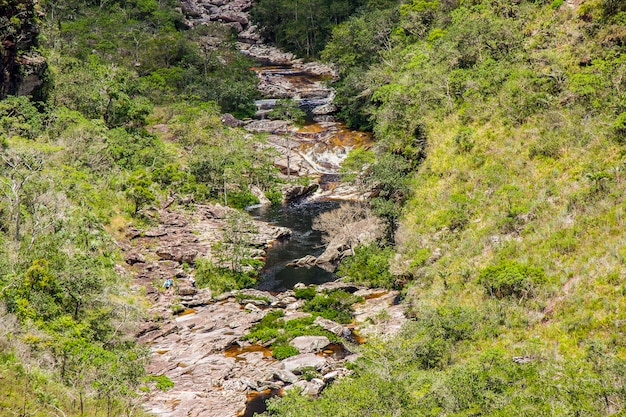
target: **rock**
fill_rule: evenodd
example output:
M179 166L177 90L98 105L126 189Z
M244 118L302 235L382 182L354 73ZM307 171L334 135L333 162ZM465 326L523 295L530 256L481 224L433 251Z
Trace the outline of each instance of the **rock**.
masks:
M317 260L318 259L314 256L310 255L306 255L305 257L292 261L286 264L286 266L295 267L311 267L315 265Z
M194 295L197 293L197 289L195 287L189 286L182 286L178 288L178 294L182 296L185 296Z
M203 11L204 10L200 7L198 5L194 0L181 0L181 3L180 1L182 12L188 17L192 17L196 18L201 16Z
M325 382L329 382L333 381L339 377L340 373L340 372L336 370L331 372L330 372L323 375L323 379Z
M275 372L274 377L286 383L293 383L297 381L298 377L293 373L287 370L283 369L282 369Z
M147 231L143 234L145 237L156 238L160 237L165 236L168 234L167 230L160 228L156 228L158 229L152 229Z
M137 252L132 251L130 252L126 252L124 256L124 259L127 264L132 265L139 263L144 263L145 261L145 257L139 253Z
M277 120L256 120L247 124L245 127L246 130L255 133L287 134L292 133L295 129L289 121Z
M240 13L232 11L227 11L220 13L216 18L227 23L235 22L240 24L241 28L236 32L242 32L244 27L248 26L248 18L244 13Z
M307 353L305 354L300 354L286 359L282 361L283 369L297 374L298 373L307 368L313 368L317 370L321 370L323 368L327 365L327 361L324 357L316 355L312 353Z
M330 344L330 342L328 338L324 336L298 336L291 341L290 345L295 347L302 353L307 353L316 352L321 350Z
M339 336L344 337L350 334L350 330L346 328L342 325L331 320L322 318L318 316L315 320L313 324L317 325Z
M306 300L298 300L288 305L285 309L286 313L288 311L294 311L299 309L304 305L305 301Z
M264 300L254 299L245 299L238 302L241 304L247 305L250 304L257 307L264 307L268 306L268 302Z
M229 113L224 113L221 118L221 122L225 125L231 127L239 127L244 125L245 123L242 121L236 118L231 114Z
M301 318L310 317L313 315L310 313L299 311L286 311L284 317L282 318L286 321L288 321L293 320Z
M249 303L244 306L244 309L252 312L256 311L260 311L259 307L256 306L256 305Z
M267 198L265 194L259 187L255 186L250 186L250 190L255 197L259 200L259 204L264 205L270 205L271 201Z
M305 197L315 192L319 187L318 183L313 183L308 185L292 184L287 184L282 188L283 196L283 202L288 203L293 201L297 199Z
M185 248L177 247L159 247L155 252L161 259L172 260L181 263L193 263L199 254L198 250L189 247Z
M294 383L289 389L300 388L302 395L315 396L319 395L323 389L325 385L324 381L318 378L314 378L310 381L300 380Z

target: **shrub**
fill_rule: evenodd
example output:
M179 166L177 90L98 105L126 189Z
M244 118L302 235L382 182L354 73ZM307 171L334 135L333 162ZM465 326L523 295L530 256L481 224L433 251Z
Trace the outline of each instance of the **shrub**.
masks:
M616 120L613 122L612 127L613 131L616 136L617 140L621 143L626 142L626 111L617 116Z
M461 127L453 139L457 147L459 152L466 153L470 152L474 148L474 143L473 136L475 132L473 129L465 127Z
M315 288L313 287L309 287L305 288L299 288L294 290L294 294L296 298L301 299L307 300L311 300L316 296L317 292Z
M534 296L536 287L546 280L545 273L542 268L536 268L510 261L502 261L497 265L488 267L481 272L479 276L479 282L485 289L489 295L499 298L503 298L509 296L520 298L530 297Z
M155 382L155 384L156 388L162 391L166 391L174 387L174 383L170 378L163 374L164 375L151 375L146 378L149 382Z
M207 259L201 259L196 260L196 268L195 277L197 285L201 288L208 287L215 294L219 294L225 292L252 286L256 282L255 278L246 272L241 272L235 271L229 268L221 267L215 265Z
M375 243L365 246L360 246L356 247L354 256L346 258L341 264L337 273L339 276L344 277L349 281L363 284L374 287L393 288L396 284L393 276L389 271L389 265L390 258L393 252L391 248L380 248Z
M283 196L281 191L277 189L272 189L265 192L265 197L274 205L281 204L282 202Z
M277 360L281 360L299 354L299 350L295 347L286 344L282 344L277 346L272 346L273 357L277 359Z
M341 290L330 291L325 294L318 294L313 298L304 303L303 310L309 312L316 313L324 318L341 323L348 323L352 320L353 304L363 300L363 297L358 297Z

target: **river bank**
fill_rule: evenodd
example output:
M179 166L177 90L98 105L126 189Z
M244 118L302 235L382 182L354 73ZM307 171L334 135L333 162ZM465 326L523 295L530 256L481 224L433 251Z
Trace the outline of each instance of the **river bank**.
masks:
M145 231L129 230L124 242L117 242L125 249L126 271L134 276L135 291L144 291L151 304L147 311L147 319L136 334L137 340L149 347L151 353L147 372L153 375L163 375L173 382L173 387L165 391L155 389L144 397L144 408L160 416L245 416L247 404L269 389L275 392L297 388L305 395L317 395L328 383L349 373L345 363L357 357L350 353L358 351L354 336L355 332L363 336L395 334L405 320L404 307L396 303L398 292L370 289L336 281L312 287L319 294L340 289L363 299L354 306L353 321L345 325L319 317L314 320L311 313L303 311L304 301L296 298L294 290L271 292L252 289L213 295L209 289L197 289L190 284L189 278L194 272L188 268L199 257L211 257L211 242L218 241L224 218L230 209L207 205L195 207L190 213L169 209L160 212L158 225ZM289 342L298 349L298 355L282 360L273 359L269 344L253 344L243 339L251 328L270 312L280 312L285 322L311 317L314 326L336 335L339 341L335 343L344 353L341 357L334 355L330 340L322 336L298 337ZM266 248L290 235L289 229L257 223L263 230L253 244L256 249ZM174 288L166 290L161 286L162 280L174 276ZM313 367L319 377L311 379L305 370Z

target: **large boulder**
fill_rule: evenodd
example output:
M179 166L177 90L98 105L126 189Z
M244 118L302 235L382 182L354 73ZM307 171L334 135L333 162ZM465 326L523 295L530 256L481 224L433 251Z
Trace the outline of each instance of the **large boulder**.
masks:
M305 369L309 368L313 368L317 370L321 370L323 368L327 365L327 360L323 356L319 356L312 353L308 353L304 354L300 354L286 359L282 361L283 369L296 374L301 372Z
M323 389L325 385L324 381L318 378L314 378L310 381L302 380L297 381L291 386L286 389L300 388L302 396L303 395L316 396L320 394Z
M283 195L283 199L284 203L288 203L293 201L307 196L313 193L318 189L319 185L317 183L313 183L308 185L292 184L287 184L282 188Z
M325 336L300 336L293 339L290 343L290 345L295 347L302 353L311 353L319 351L330 344L329 339Z

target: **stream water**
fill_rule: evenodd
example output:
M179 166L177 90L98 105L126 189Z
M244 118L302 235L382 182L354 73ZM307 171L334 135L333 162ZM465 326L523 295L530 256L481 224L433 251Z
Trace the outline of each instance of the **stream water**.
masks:
M305 201L295 204L280 206L262 206L254 208L250 211L255 218L274 224L290 228L293 236L288 240L275 242L269 249L267 253L265 266L261 272L261 279L257 288L267 291L283 291L291 288L299 282L307 284L320 284L336 279L335 275L316 266L310 268L286 266L289 262L307 255L319 256L324 250L321 233L311 228L313 219L322 212L338 207L339 201L315 200L310 202Z
M352 148L372 146L371 134L348 129L343 123L335 121L331 115L313 116L316 108L330 104L335 93L324 82L330 78L283 65L281 66L263 66L255 68L260 80L259 88L269 97L256 102L258 110L257 117L264 118L277 102L277 98L288 95L304 110L308 113L309 121L296 132L291 133L292 141L299 143L294 150L308 166L313 175L317 176L322 190L322 198L306 199L294 204L282 206L262 206L251 209L250 213L257 219L273 224L292 229L292 239L275 243L267 252L266 262L258 288L267 291L281 291L292 288L296 283L313 284L320 284L336 279L334 274L316 266L298 268L286 265L290 262L308 255L319 256L324 250L321 233L311 227L315 217L321 213L339 207L339 202L335 200L334 188L342 162Z

